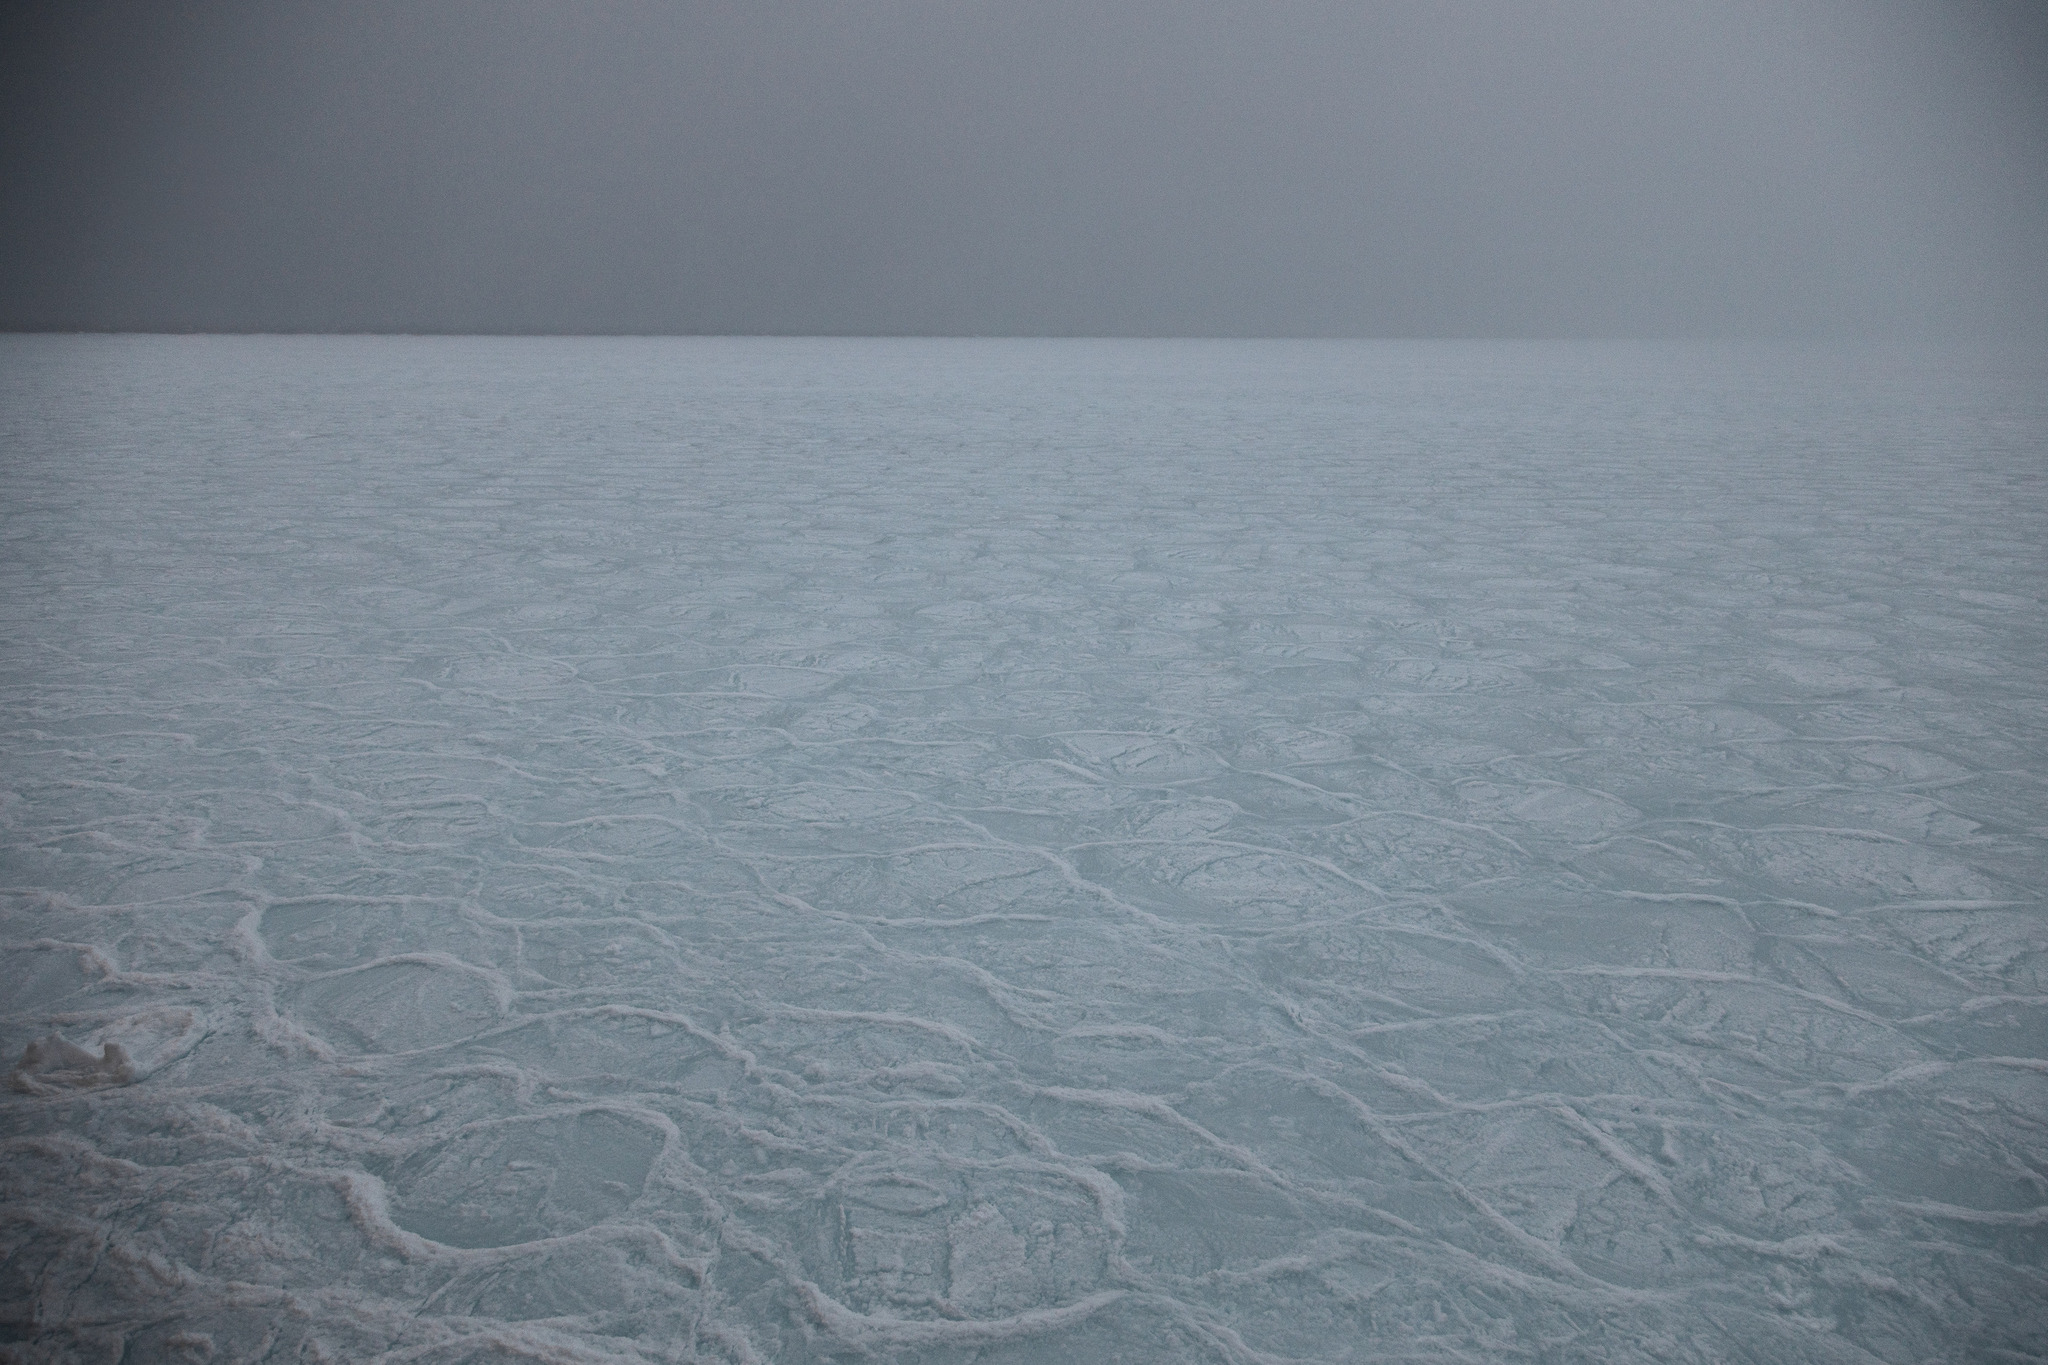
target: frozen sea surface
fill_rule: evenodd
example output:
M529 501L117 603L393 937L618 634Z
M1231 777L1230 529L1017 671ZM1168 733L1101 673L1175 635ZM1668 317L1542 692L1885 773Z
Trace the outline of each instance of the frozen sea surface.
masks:
M0 1068L0 1356L16 1361L1886 1361L2036 1360L2048 1353L2048 648L2048 369L2010 355L1439 344L18 338L0 342Z

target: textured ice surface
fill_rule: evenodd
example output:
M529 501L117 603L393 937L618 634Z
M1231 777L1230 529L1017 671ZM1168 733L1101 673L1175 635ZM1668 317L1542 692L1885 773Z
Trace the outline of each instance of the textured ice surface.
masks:
M0 934L1 1354L29 1361L1273 1361L1976 1361L2048 1354L2048 766L2043 369L2005 357L1560 346L119 338L0 342Z

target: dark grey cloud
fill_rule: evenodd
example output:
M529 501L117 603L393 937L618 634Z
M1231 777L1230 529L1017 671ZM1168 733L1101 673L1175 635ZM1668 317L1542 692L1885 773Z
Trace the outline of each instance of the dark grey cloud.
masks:
M5 133L0 155L0 323L15 327L278 330L1441 335L2040 331L2048 314L2048 7L2023 3L1616 2L1069 0L753 0L749 3L499 0L188 3L16 3L0 22Z

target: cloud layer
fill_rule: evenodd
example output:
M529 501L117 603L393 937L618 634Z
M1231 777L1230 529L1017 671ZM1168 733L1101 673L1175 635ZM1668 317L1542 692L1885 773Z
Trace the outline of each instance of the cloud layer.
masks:
M2021 5L1956 4L1932 16L1897 5L1548 3L984 3L979 0L550 5L535 0L159 5L20 5L6 21L0 324L20 328L658 332L1507 335L2037 331L2048 310L2048 107L2039 77L2048 21Z

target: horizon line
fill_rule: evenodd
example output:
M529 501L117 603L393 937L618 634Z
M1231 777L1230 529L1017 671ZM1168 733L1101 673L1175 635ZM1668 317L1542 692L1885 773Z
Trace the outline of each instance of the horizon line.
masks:
M19 326L0 325L0 337L203 337L479 339L528 340L561 339L618 340L884 340L1017 341L1305 341L1407 343L1431 342L1664 344L1681 343L1828 344L1982 343L2048 345L2048 335L2027 331L1882 331L1860 332L1591 333L1581 332L1438 333L1088 332L703 331L314 328L195 328Z

